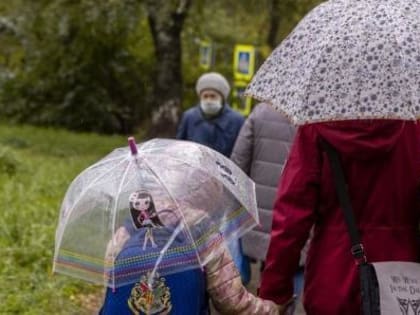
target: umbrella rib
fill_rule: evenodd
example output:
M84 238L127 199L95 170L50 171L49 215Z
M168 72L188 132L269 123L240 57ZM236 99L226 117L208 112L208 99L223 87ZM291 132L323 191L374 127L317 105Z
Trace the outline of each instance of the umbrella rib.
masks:
M185 226L188 227L187 222L183 213L180 208L179 204L175 198L172 195L165 184L163 182L159 175L158 175L145 158L143 160L146 166L152 173L157 179L158 181L166 191L170 197L175 203L180 213ZM192 243L196 249L195 252L199 263L201 267L202 268L203 268L202 261L200 257L199 258L198 250L197 246L191 234L190 230L187 228L185 229Z
M307 81L306 82L304 91L306 92L301 93L301 104L307 104L308 102L309 96L311 93L310 89L311 83L317 69L320 64L320 62L324 56L324 53L329 45L330 45L330 41L326 39L324 42L320 39L330 38L326 37L331 33L331 29L330 27L326 27L324 32L325 36L319 36L319 45L322 47L318 57L315 63L315 65L312 69L309 74L309 78L305 80ZM343 21L341 21L340 26L340 28L343 23ZM301 123L302 122L297 123L300 125ZM348 6L350 5L348 2ZM333 6L333 4L330 5Z
M60 236L59 237L56 247L56 251L54 261L57 257L56 256L58 253L58 248L60 247L65 227L70 216L75 207L82 198L86 193L98 180L107 175L113 170L118 167L124 162L127 161L128 157L127 157L122 160L122 161L112 168L108 170L99 176L93 181L89 184L87 188L82 192L80 194L77 200L73 203L72 207L68 210L68 213L64 219L63 225L64 227L62 232Z
M181 231L184 226L184 222L180 222L174 232L172 234L168 241L160 252L160 254L150 275L149 276L148 281L148 285L151 286L153 281L153 279L157 271L158 266L162 260L165 254L168 249L172 244L174 241L176 237Z
M77 181L80 177L85 176L86 173L90 170L96 167L101 166L108 163L113 162L117 160L119 160L123 157L117 157L119 158L115 158L105 161L101 161L92 165L88 167L84 170L78 175L77 175L73 181L73 183ZM106 172L113 170L111 169ZM90 188L89 186L88 188Z
M133 161L136 157L133 157L129 162L129 163L124 172L120 183L118 189L116 196L114 205L112 211L111 209L112 221L112 230L111 228L112 234L112 238L110 239L114 240L115 232L116 213L120 196L124 182L127 176L127 174ZM115 290L115 268L113 268L112 271L112 280L113 286L112 286ZM112 251L113 261L115 261L116 255L115 251L114 250Z
M76 177L76 179L85 173L93 168L104 165L105 164L116 161L117 160L119 160L123 157L119 157L111 159L108 160L100 161L88 167L80 174Z
M184 163L190 166L200 170L209 175L210 177L222 182L223 184L223 182L219 177L215 176L210 172L206 169L198 165L194 165L188 162L189 161L184 161L175 157L171 156L170 155L170 159ZM233 191L228 188L227 188L229 191L241 205L247 208L247 206L244 206L244 204ZM253 214L251 212L251 214L255 221L259 222L259 217L255 218ZM253 186L253 189L255 189L255 184L256 183L252 182ZM239 167L237 165L233 164L235 167ZM257 215L258 217L258 213L257 211Z
M221 181L221 179L219 177L215 176L210 172L206 169L198 165L194 165L188 162L172 156L168 157L172 160L174 160L188 165L192 167L200 170L207 174L211 177L219 181ZM239 203L243 205L243 204L239 198L229 189L229 190ZM160 154L154 154L157 155L162 155ZM165 157L164 155L161 156Z
M107 171L100 175L91 182L88 186L88 187L83 190L80 194L78 198L73 204L71 208L67 211L68 213L66 217L68 218L71 214L75 207L82 198L90 188L94 186L94 184L106 175L107 175L116 168L118 167L124 162L128 160L128 158L126 157L119 163L113 167L107 170Z

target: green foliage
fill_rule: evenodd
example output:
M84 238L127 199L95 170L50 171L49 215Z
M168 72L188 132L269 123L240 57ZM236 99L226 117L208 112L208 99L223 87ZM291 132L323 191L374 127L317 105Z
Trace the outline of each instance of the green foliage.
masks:
M23 21L19 27L23 36L21 43L24 54L22 65L13 78L5 83L3 91L3 102L0 113L21 121L39 124L63 126L77 130L92 130L106 132L129 132L140 118L140 108L148 91L147 80L151 67L147 57L143 59L137 58L132 50L133 42L137 44L142 41L137 31L139 18L142 13L138 1L132 0L117 1L109 0L97 2L93 0L73 1L65 0L37 2L26 0L21 3L30 8L21 13Z
M123 137L107 137L90 134L74 134L61 130L32 127L19 127L0 124L0 151L5 149L12 166L16 163L17 167L11 177L0 170L0 201L3 206L0 222L0 284L0 314L74 314L80 315L93 313L92 309L87 309L86 302L79 297L92 292L101 295L102 288L64 276L51 274L52 258L54 247L54 237L60 203L71 180L83 169L115 148L125 145L126 141Z
M194 2L184 27L183 40L183 69L185 86L184 91L184 109L196 103L195 86L195 81L204 70L199 68L199 39L206 40L213 42L216 54L215 65L210 71L217 71L225 75L233 83L233 53L235 44L248 44L255 45L259 51L257 63L261 64L268 55L270 51L266 44L270 21L269 17L272 9L278 10L277 14L279 21L277 40L278 45L285 38L307 12L324 0L248 0L236 1L214 0L204 0ZM272 1L278 4L273 9Z
M1 146L0 147L0 172L9 176L15 175L19 167L20 162L17 160L16 156L12 151L5 147Z
M312 9L317 5L326 0L287 0L283 1L275 0L271 1L278 1L279 5L278 10L279 10L280 22L278 36L278 43L285 38L302 18L304 16Z
M145 1L139 0L14 0L0 2L0 114L16 121L65 127L75 130L128 133L141 124L147 127L151 111L156 104L152 84L156 75L156 62L154 45L144 7ZM235 44L253 44L260 48L261 54L260 62L268 55L267 38L273 11L278 22L276 42L280 42L307 12L322 0L247 0L237 1L215 0L192 1L182 33L183 107L188 107L196 102L194 87L196 79L204 71L198 67L199 39L206 39L214 42L216 51L216 63L212 70L221 72L232 81L233 49ZM172 0L170 8L174 8L181 1Z

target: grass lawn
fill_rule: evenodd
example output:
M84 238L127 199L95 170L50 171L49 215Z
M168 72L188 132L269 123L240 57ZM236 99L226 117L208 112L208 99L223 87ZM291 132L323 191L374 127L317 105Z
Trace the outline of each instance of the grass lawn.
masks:
M86 308L90 297L98 296L103 288L64 276L51 274L54 239L60 204L68 186L73 178L86 167L117 147L126 146L126 138L118 136L102 136L91 134L72 133L67 131L52 129L10 125L5 123L0 123L0 201L1 205L0 228L0 314L93 314Z

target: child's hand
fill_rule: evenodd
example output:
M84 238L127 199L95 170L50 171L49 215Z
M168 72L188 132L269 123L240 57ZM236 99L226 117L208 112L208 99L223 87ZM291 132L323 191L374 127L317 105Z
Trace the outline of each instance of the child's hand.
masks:
M295 297L292 297L292 299L288 301L285 305L277 305L279 311L279 315L290 315L294 314L295 308Z

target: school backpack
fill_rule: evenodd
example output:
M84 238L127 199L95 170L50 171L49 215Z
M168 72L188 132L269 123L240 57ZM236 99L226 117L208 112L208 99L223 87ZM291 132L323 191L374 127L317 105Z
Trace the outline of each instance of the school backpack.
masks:
M197 268L171 274L157 277L153 285L153 292L148 292L147 281L147 275L139 274L137 282L129 284L113 289L107 287L103 305L99 313L101 315L155 315L160 314L183 315L209 315L208 296L206 292L206 284L205 273L199 268ZM127 243L116 258L116 262L122 260L132 257L142 250L141 243L133 239L127 241Z

